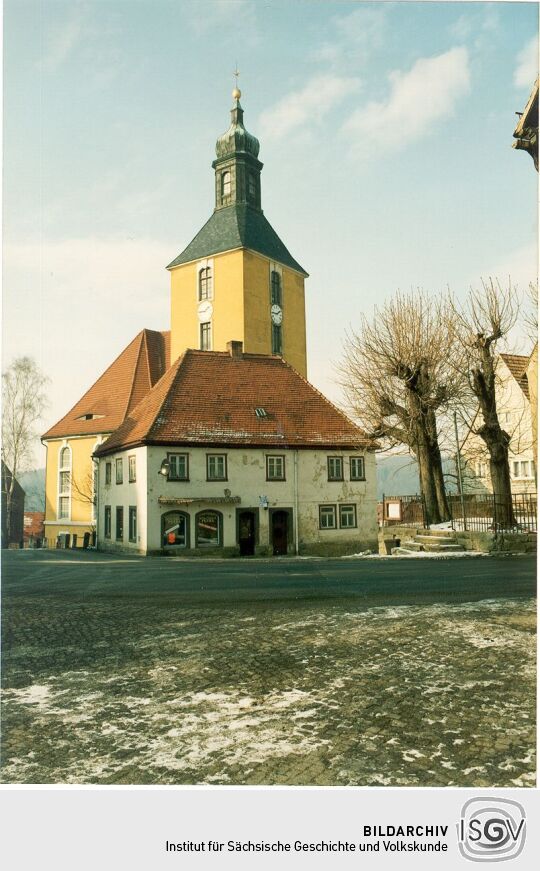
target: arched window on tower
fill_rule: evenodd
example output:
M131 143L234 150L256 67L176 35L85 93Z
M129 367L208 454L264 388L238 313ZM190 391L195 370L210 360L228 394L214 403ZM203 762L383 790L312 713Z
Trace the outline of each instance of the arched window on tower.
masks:
M199 272L199 291L198 295L199 301L207 300L212 298L212 271L210 267L204 267Z
M279 273L275 270L271 272L271 304L274 305L276 304L282 306L282 294L281 277Z
M248 177L248 198L249 202L256 202L257 194L257 186L255 176L253 173L250 173Z
M230 171L224 171L221 176L221 199L222 203L230 197L231 193L231 175Z

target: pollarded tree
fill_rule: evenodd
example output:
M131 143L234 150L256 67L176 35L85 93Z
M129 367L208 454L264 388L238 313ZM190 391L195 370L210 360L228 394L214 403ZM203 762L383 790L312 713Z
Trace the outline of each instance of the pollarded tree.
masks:
M497 366L500 344L506 340L518 317L519 307L516 290L510 284L505 288L497 281L491 279L487 282L483 281L481 290L471 290L464 305L452 303L454 315L455 339L463 351L469 389L477 403L479 414L471 430L484 441L489 455L490 476L497 507L497 523L504 528L511 528L516 523L513 515L509 455L510 435L502 426L498 415L497 388L498 379Z
M340 367L341 381L351 410L372 436L384 443L387 448L404 444L417 457L421 488L429 521L435 523L449 519L450 513L446 495L439 438L438 416L444 413L462 390L462 377L455 359L450 359L455 353L450 306L440 298L431 298L424 292L419 291L406 294L398 293L381 307L375 309L372 320L362 317L359 332L350 332L345 344L345 357Z
M16 359L2 375L2 452L4 461L11 472L11 478L6 487L6 525L8 540L10 540L12 507L17 476L28 469L32 462L35 442L38 436L37 426L46 406L46 397L45 390L48 379L40 370L32 358L25 356Z

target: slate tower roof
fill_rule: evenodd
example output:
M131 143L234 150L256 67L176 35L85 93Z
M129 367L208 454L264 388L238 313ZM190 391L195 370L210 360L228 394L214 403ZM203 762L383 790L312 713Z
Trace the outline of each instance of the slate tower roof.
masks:
M261 172L263 165L258 159L259 143L255 136L247 131L243 122L243 110L240 103L240 91L236 88L233 92L233 106L231 110L231 123L228 129L216 142L216 158L212 164L215 174L215 210L211 217L191 242L166 268L171 269L182 264L239 248L246 248L261 254L307 276L306 272L290 253L264 215L261 206Z

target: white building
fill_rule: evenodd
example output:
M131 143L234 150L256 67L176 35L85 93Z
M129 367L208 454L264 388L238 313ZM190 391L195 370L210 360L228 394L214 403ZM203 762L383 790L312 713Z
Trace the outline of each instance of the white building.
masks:
M143 553L279 555L299 553L338 554L377 548L375 447L359 429L279 356L243 354L241 342L230 342L228 352L187 351L174 364L110 438L95 453L99 466L98 545L99 549Z
M500 424L510 437L509 452L509 459L512 493L528 493L536 491L535 445L528 373L530 369L530 357L524 355L502 354L497 358L496 381L497 412ZM489 470L489 454L483 440L475 434L473 425L473 430L466 439L462 449L463 456L467 463L467 470L478 490L492 493L492 488ZM470 480L467 480L467 489L471 489Z

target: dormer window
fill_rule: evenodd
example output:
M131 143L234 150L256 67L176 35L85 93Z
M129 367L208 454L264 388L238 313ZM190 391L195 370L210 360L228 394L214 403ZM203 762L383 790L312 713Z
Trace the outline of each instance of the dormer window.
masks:
M105 416L102 414L90 413L86 413L76 419L81 421L86 420L91 420L103 418Z
M206 267L201 269L199 273L199 301L207 300L212 298L212 271L210 267Z
M223 203L231 194L231 175L230 171L224 171L221 176L221 198Z

